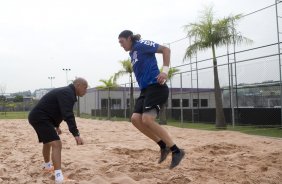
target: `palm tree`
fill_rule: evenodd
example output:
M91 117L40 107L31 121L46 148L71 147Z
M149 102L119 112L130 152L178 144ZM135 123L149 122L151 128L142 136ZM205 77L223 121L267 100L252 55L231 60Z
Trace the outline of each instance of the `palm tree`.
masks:
M163 104L160 108L160 121L159 123L164 125L167 124L166 111L166 104ZM168 78L166 79L170 80L172 79L175 74L175 73L179 72L179 69L175 68L170 68L168 74ZM171 101L171 105L172 103L172 93L170 93L171 97L170 99ZM162 72L162 69L161 70Z
M212 50L213 63L214 79L215 97L216 105L216 128L221 128L226 129L226 123L223 108L221 94L221 90L218 75L217 61L216 57L216 53L215 49L218 47L230 44L252 43L251 40L242 36L236 29L235 24L242 16L240 15L230 16L226 18L220 19L215 20L214 15L213 7L207 7L200 17L199 23L192 23L184 26L186 33L187 31L187 36L191 38L195 38L195 42L186 49L185 55L183 60L190 58L194 54L198 51L205 50L211 48Z
M131 62L131 60L129 59L125 60L120 61L121 65L122 65L122 69L117 72L116 74L116 78L118 78L124 75L129 74L130 80L130 111L129 111L131 115L133 112L134 101L133 98L134 93L133 86L133 70Z
M107 90L108 92L107 113L107 117L109 120L111 116L110 111L110 99L111 101L110 95L110 91L113 89L117 88L118 86L116 82L116 75L113 76L112 76L107 80L103 79L99 80L102 84L103 82L103 85L97 86L97 89Z

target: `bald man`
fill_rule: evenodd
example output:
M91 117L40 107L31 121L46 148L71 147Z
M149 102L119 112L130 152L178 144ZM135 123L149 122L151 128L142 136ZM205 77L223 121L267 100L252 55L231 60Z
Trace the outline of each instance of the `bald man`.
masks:
M35 130L37 134L39 141L43 143L43 150L42 150L44 161L43 170L52 172L54 168L55 178L55 183L57 184L62 183L64 179L61 168L61 155L62 143L59 136L62 132L60 128L60 124L63 120L67 123L69 130L75 138L77 145L82 145L83 141L80 136L79 130L77 128L75 118L73 111L74 104L77 100L77 96L81 97L85 95L87 90L88 84L86 80L82 78L77 78L73 83L68 86L54 89L42 97L42 98L35 107L31 111L28 118L29 122ZM53 167L50 160L51 147L52 149L52 157Z

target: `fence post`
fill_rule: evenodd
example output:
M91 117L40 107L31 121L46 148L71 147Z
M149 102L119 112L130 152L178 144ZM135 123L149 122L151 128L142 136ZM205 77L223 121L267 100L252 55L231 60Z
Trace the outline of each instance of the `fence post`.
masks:
M233 67L231 62L230 66L231 76L231 105L232 119L232 126L234 129L235 125L235 120L234 105L234 98L233 83Z
M125 84L123 92L124 104L123 102L124 106L124 116L125 120L126 118L127 109L126 111L127 108L127 104L126 91L126 84Z
M275 0L276 16L277 31L278 49L278 50L279 68L278 66L279 70L280 82L280 102L281 118L281 129L282 127L282 77L281 68L282 70L281 65L281 58L280 37L281 31L280 33L279 24L279 18L280 18L278 14L278 3L280 3L279 0Z
M181 114L181 127L183 127L183 93L182 78L182 73L180 73L180 80L181 94L180 102Z
M231 80L232 78L230 72L230 63L229 48L229 44L225 45L227 46L227 54L228 68L228 78L229 82L228 80L229 84L229 91L228 89L229 93L229 109L232 109L231 103L232 105L231 98L231 93L232 95L231 90ZM232 119L231 120L233 124L233 115L231 111L231 117Z

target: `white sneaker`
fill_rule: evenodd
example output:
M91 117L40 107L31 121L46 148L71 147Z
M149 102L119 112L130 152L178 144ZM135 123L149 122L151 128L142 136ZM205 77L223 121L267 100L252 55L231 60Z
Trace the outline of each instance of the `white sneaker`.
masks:
M55 176L55 184L62 184L64 180L64 178L62 174L61 173L57 173Z
M53 172L54 170L54 168L51 163L44 163L42 166L44 172Z

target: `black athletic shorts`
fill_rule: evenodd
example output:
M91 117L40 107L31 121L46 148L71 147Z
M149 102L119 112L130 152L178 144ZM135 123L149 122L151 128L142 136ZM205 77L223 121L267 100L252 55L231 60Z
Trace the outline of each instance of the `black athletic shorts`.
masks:
M142 90L139 97L136 102L134 110L134 113L138 113L141 114L147 111L149 111L153 109L156 109L158 114L160 110L160 106L166 103L169 95L169 90L167 84L161 85L158 82L157 84L153 84L148 86L147 88Z
M45 120L38 120L40 121L34 120L29 120L29 122L35 130L37 134L39 142L43 142L41 143L45 144L53 141L60 140L60 137L58 135L52 122Z

